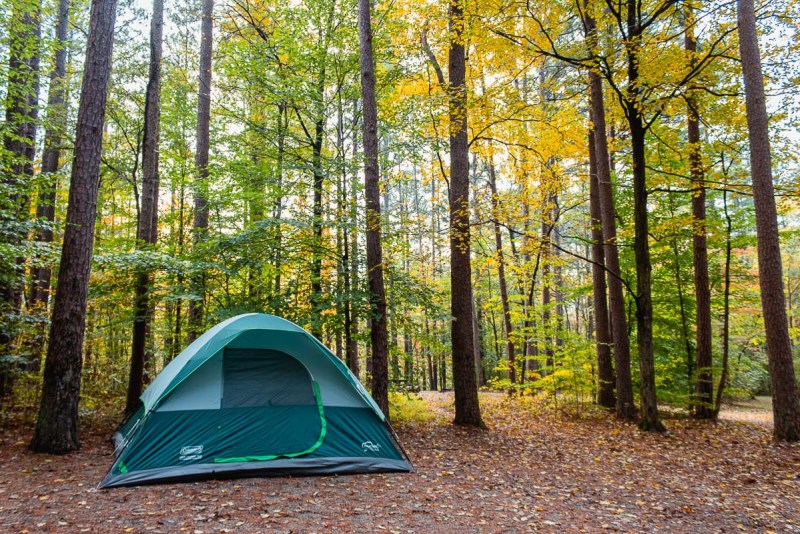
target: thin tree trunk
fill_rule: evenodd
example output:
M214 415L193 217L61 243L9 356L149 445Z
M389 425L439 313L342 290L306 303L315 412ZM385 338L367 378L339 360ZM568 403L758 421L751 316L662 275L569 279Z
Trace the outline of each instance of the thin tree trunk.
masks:
M727 384L729 371L730 321L730 294L731 276L730 271L732 246L731 242L732 224L732 220L728 210L727 191L723 189L723 200L724 214L726 222L726 249L724 273L723 302L723 324L722 341L723 343L722 366L715 404L714 411L714 418L718 417L722 403L724 390Z
M25 225L29 220L30 192L34 170L38 108L40 47L41 29L41 10L39 1L12 2L8 31L8 76L6 86L6 107L5 128L7 132L3 139L6 156L0 165L0 179L4 192L0 200L0 221L7 235L1 236L5 242L17 245L24 243L27 237ZM21 311L23 298L24 265L25 259L21 256L14 259L11 273L0 273L0 311L16 314ZM11 367L4 362L0 367L0 398L12 382ZM4 349L14 336L7 324L0 331L0 350Z
M144 137L143 141L141 206L137 230L137 249L146 250L157 243L158 200L159 192L159 171L158 164L159 152L161 67L163 32L164 0L154 0L151 24L149 78L146 91ZM131 414L137 409L144 382L144 370L147 365L146 340L149 328L149 312L151 304L149 294L152 284L152 274L148 269L142 268L136 274L136 281L134 293L134 316L131 360L125 412Z
M800 418L793 360L787 323L777 218L771 163L768 122L753 0L738 0L737 7L739 42L745 86L747 119L749 134L750 158L755 210L760 289L766 337L773 399L774 437L779 440L800 441Z
M78 434L78 405L82 364L82 353L89 281L96 217L103 128L111 68L114 26L116 15L116 0L93 0L91 9L87 53L78 114L75 146L63 247L50 330L49 343L45 364L41 402L31 447L34 451L60 454L76 450L80 446Z
M692 191L693 237L693 260L696 303L696 316L695 357L697 377L695 407L695 417L702 419L711 419L715 417L713 402L713 366L711 311L711 297L708 267L705 172L702 164L700 129L697 100L691 87L686 96L687 110L687 134ZM695 19L691 3L686 3L685 8L685 49L690 55L690 66L695 67L697 60L697 44L694 34Z
M455 395L455 424L483 427L478 397L472 337L473 306L471 276L469 209L469 164L468 151L466 65L464 37L464 15L462 3L456 0L449 4L449 85L448 89L450 129L450 191L449 196L450 218L451 286L451 308L453 319L451 325L453 380Z
M350 284L351 290L348 301L351 317L350 327L348 332L350 340L347 347L347 365L356 376L360 376L360 367L358 345L358 309L355 293L358 289L358 239L356 230L357 226L357 195L358 173L353 171L351 178L350 197L350 218L353 230L351 241L350 258ZM353 151L352 156L354 162L357 158L358 148L357 123L357 101L353 102L353 120L352 131Z
M595 137L595 131L590 127L588 140L590 160L590 207L592 242L591 250L593 262L592 267L594 318L597 365L597 378L598 384L596 401L598 405L607 408L614 408L616 403L614 388L615 381L611 350L611 338L608 313L604 242L602 228L601 204L599 197L599 183L597 171L597 163Z
M381 239L380 183L378 159L377 110L375 96L375 79L370 8L370 0L358 0L361 80L363 109L363 133L367 239L367 269L370 298L370 334L372 353L372 396L387 418L389 413L388 392L388 369L387 310L385 293Z
M554 352L552 320L552 295L551 262L551 246L550 241L552 230L552 226L550 205L552 200L551 196L545 192L543 202L541 232L541 250L540 254L542 269L542 340L544 344L542 348L545 356L545 360L542 372L543 376L551 372L554 361Z
M195 249L198 249L207 236L209 220L208 199L208 171L210 140L210 118L212 75L213 31L213 20L214 0L203 0L202 9L200 63L197 114L197 124L195 164L196 174L194 205L194 220L193 224ZM188 318L188 341L191 342L198 337L202 329L204 312L205 290L205 272L200 272L193 277L194 297L189 303Z
M55 35L56 39L54 65L50 75L50 84L47 108L47 126L45 134L41 173L43 179L37 202L36 216L39 221L45 221L51 225L55 220L56 174L60 168L61 148L66 130L67 111L66 106L67 93L66 76L69 12L69 0L59 0ZM34 269L30 300L32 307L46 307L49 296L52 272L49 266L41 266ZM36 240L43 243L52 243L53 239L52 227L48 226L36 233ZM36 363L36 370L40 366Z
M498 275L506 338L506 355L509 367L508 374L508 378L512 386L508 391L513 393L513 385L517 383L516 376L516 371L515 350L512 337L513 332L505 271L505 261L499 217L499 201L496 183L496 172L494 164L490 156L489 165L489 183L491 191L492 214L496 251L498 266Z
M278 106L277 159L276 163L277 183L277 195L275 199L273 216L274 230L274 279L271 303L274 312L280 313L282 274L282 230L281 223L283 208L283 181L286 133L288 128L288 110L286 102L280 102Z
M600 201L609 297L610 318L616 378L616 418L624 420L632 420L636 415L636 409L634 404L628 331L628 324L619 257L613 192L611 178L611 161L609 153L602 84L602 80L598 72L591 70L589 74L593 123L595 138L599 187L598 196ZM586 18L587 34L591 50L593 50L596 37L594 19Z
M693 405L692 398L695 387L693 381L695 370L695 364L694 351L691 342L689 331L689 323L686 311L686 307L683 286L683 277L680 267L680 252L677 237L673 239L671 244L675 261L675 283L678 294L678 298L681 327L681 333L683 338L686 360L687 382L688 391L690 398L690 405ZM674 211L672 215L674 218Z
M652 292L651 273L652 269L649 246L648 195L646 180L646 164L645 137L647 129L641 109L642 91L639 73L641 25L640 21L641 13L637 0L627 0L627 32L628 38L626 43L627 77L627 86L624 105L625 114L629 125L632 161L634 216L634 251L637 279L637 293L635 297L640 378L640 393L641 411L640 428L647 431L664 431L666 427L659 421L656 391L652 322Z

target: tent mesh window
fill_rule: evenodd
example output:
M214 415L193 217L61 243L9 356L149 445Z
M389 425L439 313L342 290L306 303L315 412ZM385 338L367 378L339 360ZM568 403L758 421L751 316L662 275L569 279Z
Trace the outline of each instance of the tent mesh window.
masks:
M222 408L260 407L269 406L315 406L317 403L314 392L312 379L305 367L296 359L282 352L263 349L233 349L227 348L224 353L223 364L223 379Z

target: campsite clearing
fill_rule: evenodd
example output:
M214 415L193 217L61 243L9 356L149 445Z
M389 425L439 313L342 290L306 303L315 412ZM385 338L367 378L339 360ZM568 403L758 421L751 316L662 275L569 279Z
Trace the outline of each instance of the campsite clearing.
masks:
M376 532L644 531L694 532L707 531L800 531L800 445L773 444L766 426L724 421L715 425L687 420L668 420L668 435L642 434L634 426L615 423L602 415L580 418L558 415L536 404L485 393L481 398L490 431L454 428L444 416L452 400L451 394L424 394L425 401L438 417L423 425L404 425L397 429L417 468L417 473L293 478L256 478L95 490L111 460L110 425L87 424L82 451L63 457L30 454L26 448L31 429L22 425L4 425L0 450L0 531L11 532Z

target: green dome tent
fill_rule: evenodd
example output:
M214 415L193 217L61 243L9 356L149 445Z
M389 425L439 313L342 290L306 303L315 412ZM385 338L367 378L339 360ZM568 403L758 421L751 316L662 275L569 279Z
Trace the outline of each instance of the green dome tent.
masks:
M226 320L203 334L167 365L141 395L141 406L114 434L115 461L99 488L220 477L342 474L411 471L411 467L378 406L344 364L305 330L286 320L267 314L245 314Z

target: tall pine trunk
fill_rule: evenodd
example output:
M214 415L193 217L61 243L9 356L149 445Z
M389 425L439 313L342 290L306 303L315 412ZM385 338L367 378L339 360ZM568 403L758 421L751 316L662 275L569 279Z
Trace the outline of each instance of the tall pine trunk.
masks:
M606 133L601 80L599 75L593 74L592 81L593 116L598 170L598 193L601 214L609 296L610 319L615 367L616 403L615 411L618 418L626 420L633 419L636 414L634 402L631 370L630 345L628 334L628 323L619 256L613 194L610 173L610 163Z
M601 74L592 69L589 74L593 125L597 167L598 187L606 265L611 327L616 379L616 415L618 419L629 420L635 418L636 412L634 403L628 331L628 324L619 257L613 192L611 180L611 159L609 154ZM587 34L590 50L593 50L596 37L594 18L586 17Z
M160 93L164 0L154 0L151 24L149 78L146 91L142 168L143 175L141 201L137 230L137 249L146 250L157 242L159 175ZM144 369L147 364L146 339L149 329L148 319L150 304L149 294L152 284L152 274L147 268L140 268L136 274L136 281L134 293L134 317L131 361L126 406L126 413L133 413L138 406L144 382Z
M78 408L87 299L96 218L103 129L111 67L114 28L117 0L92 0L86 60L79 109L64 238L51 324L48 350L45 363L41 402L31 447L34 451L59 454L76 450L80 446L78 432Z
M50 74L50 83L47 107L47 126L45 133L41 172L43 178L38 197L36 212L37 220L51 224L55 221L56 182L56 174L60 168L61 148L66 130L67 112L66 108L67 90L66 79L67 47L69 16L69 0L59 0L55 33L56 45L53 69ZM45 307L49 297L52 273L49 266L39 266L33 270L30 301L32 307ZM36 232L35 238L41 243L53 243L53 233L51 225ZM39 367L36 361L35 369Z
M483 427L478 397L472 332L473 310L470 249L469 170L468 150L466 69L463 0L452 0L449 9L449 80L450 186L449 199L450 219L451 309L453 320L451 324L453 380L455 396L455 423ZM442 383L446 382L443 376Z
M194 197L194 218L193 225L195 250L198 249L207 236L209 220L208 199L208 169L210 142L210 119L212 72L213 34L213 18L214 0L203 0L202 9L200 60L197 118L196 149L195 160L196 177ZM188 341L190 342L197 338L202 328L204 311L205 291L205 272L194 274L192 282L194 296L189 303L188 318Z
M800 418L794 368L785 306L777 215L772 174L768 122L753 0L738 0L737 7L739 42L745 86L747 119L749 134L750 158L755 209L760 289L766 337L773 398L774 436L777 440L800 441Z
M590 127L589 132L590 178L590 208L592 243L592 259L593 301L597 367L597 404L606 408L614 408L616 403L614 388L615 381L611 350L611 339L608 310L604 242L602 228L602 219L597 168L597 161L594 130Z
M370 336L372 352L372 396L387 418L389 413L388 392L388 363L387 314L381 242L381 216L378 153L377 116L375 92L375 78L370 10L370 0L358 0L361 80L363 109L363 135L366 212L367 270L370 304Z
M698 102L691 87L686 96L687 110L687 134L692 192L693 238L693 259L696 308L695 364L697 375L695 410L695 417L702 419L712 419L715 415L713 396L711 298L708 263L706 216L706 199L705 176L701 154L700 122L698 112ZM697 62L697 44L694 34L695 19L691 4L687 4L685 22L685 49L690 55L690 64L693 68Z

